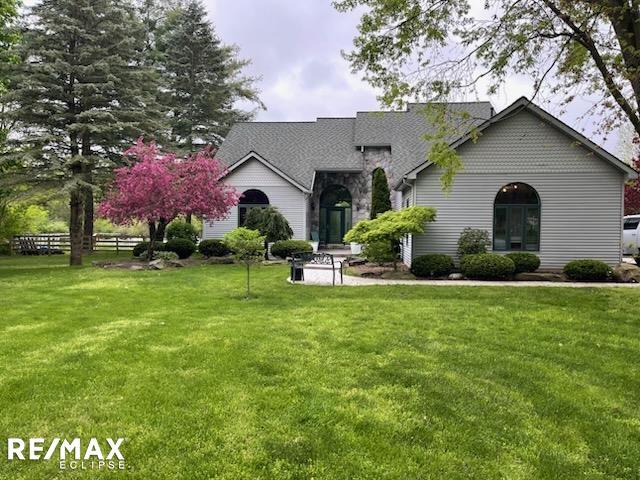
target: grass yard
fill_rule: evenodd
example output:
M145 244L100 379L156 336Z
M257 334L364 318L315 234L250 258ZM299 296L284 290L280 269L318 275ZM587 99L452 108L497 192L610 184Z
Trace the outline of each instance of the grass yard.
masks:
M640 300L636 289L507 288L402 286L343 288L293 286L286 283L286 267L274 266L254 270L254 300L243 300L244 270L234 265L204 266L175 270L137 272L65 267L66 257L0 259L0 452L0 478L273 479L533 479L636 479L640 477ZM57 461L6 461L6 437L127 437L121 449L127 464L127 471L59 471Z

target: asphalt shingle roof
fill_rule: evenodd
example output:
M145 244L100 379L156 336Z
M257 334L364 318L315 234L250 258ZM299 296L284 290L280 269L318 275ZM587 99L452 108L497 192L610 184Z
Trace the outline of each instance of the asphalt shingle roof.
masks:
M242 122L234 125L216 155L230 167L253 151L306 188L311 188L315 171L361 170L364 162L358 148L364 146L391 146L392 160L395 169L401 173L406 173L424 162L431 146L423 136L434 133L435 128L424 112L425 104L409 104L407 111L381 112L358 112L354 118L319 118L314 122ZM478 125L493 115L493 108L489 102L446 103L447 112L453 123L462 124L447 140L453 142L473 126Z

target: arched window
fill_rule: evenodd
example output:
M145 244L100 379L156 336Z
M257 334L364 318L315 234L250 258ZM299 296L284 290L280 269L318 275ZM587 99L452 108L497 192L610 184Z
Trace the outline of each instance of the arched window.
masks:
M502 187L495 197L494 208L493 249L499 251L538 251L540 240L540 200L535 188L523 183L512 183Z
M244 191L240 198L238 208L238 226L244 226L248 212L253 208L263 208L269 205L269 199L265 193L256 189L252 189Z

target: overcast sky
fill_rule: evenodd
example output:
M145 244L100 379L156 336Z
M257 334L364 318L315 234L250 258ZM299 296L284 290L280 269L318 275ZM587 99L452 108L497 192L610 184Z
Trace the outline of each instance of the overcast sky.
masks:
M330 0L203 0L218 34L223 42L235 44L240 48L240 56L253 62L246 70L249 75L262 77L258 85L267 110L259 112L256 120L273 121L313 120L322 116L353 116L355 112L379 109L375 91L361 79L361 74L352 74L348 64L341 56L341 50L351 50L359 18L358 12L340 13L334 10ZM558 105L542 103L543 107L612 152L619 153L618 132L611 133L606 140L593 132L597 118L580 119L591 105L587 100L577 100L566 113L561 115ZM512 77L498 94L490 97L468 98L464 100L490 100L498 112L522 95L531 96L532 90L530 78ZM482 14L484 0L471 0L475 13ZM35 4L37 0L24 0L27 6Z
M258 84L267 110L259 113L256 120L271 121L312 120L319 116L352 116L357 111L377 109L376 92L363 81L360 74L352 74L348 64L341 56L340 52L351 48L359 17L357 13L340 13L334 10L329 0L205 0L212 20L222 41L240 46L241 56L253 62L246 72L263 78ZM579 116L587 110L589 102L578 102L561 118L579 131L583 131L595 141L615 153L618 147L617 134L610 135L606 141L592 133L594 119L580 120ZM521 96L532 94L531 82L525 78L510 78L507 87L497 95L479 99L490 100L496 109L500 110ZM559 108L551 104L543 104L551 113L558 114Z

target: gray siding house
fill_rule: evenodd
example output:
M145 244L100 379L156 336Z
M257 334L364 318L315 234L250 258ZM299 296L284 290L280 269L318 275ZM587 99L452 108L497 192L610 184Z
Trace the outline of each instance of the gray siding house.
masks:
M442 105L448 118L460 123L448 140L462 158L463 170L457 174L451 192L443 193L440 183L440 168L426 160L430 147L429 135L434 129L423 104L410 104L405 112L358 112L354 118L320 118L313 122L248 122L234 125L217 155L230 168L225 180L243 194L239 203L224 221L204 222L203 238L220 238L228 231L242 224L248 210L268 204L275 206L288 218L297 239L318 240L322 246L340 244L345 233L357 222L369 217L373 170L383 168L389 181L394 209L418 204L437 208L437 220L427 225L425 233L402 241L403 261L409 265L415 256L430 253L446 253L455 257L458 237L465 227L485 229L491 234L493 250L497 252L530 251L540 255L542 269L558 269L574 258L596 258L612 265L621 261L624 181L638 175L633 169L525 98L521 98L497 114L488 102L454 103Z

